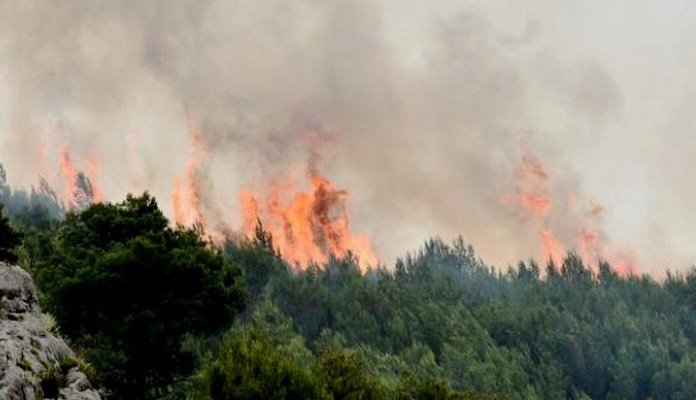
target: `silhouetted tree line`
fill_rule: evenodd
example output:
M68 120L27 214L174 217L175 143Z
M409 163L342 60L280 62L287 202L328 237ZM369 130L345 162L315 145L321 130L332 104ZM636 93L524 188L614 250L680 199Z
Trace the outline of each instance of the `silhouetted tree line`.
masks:
M0 258L17 260L35 276L44 309L53 314L79 356L95 368L91 377L112 399L153 399L176 398L205 399L569 399L696 399L696 270L669 275L660 283L647 276L621 277L604 262L595 272L571 252L559 267L528 261L502 271L482 262L461 237L451 244L435 238L396 262L394 268L375 268L363 274L355 257L336 258L300 271L280 259L272 238L260 225L254 237L218 247L204 241L200 231L171 226L148 194L119 203L94 205L46 224L30 223L31 206L0 220Z

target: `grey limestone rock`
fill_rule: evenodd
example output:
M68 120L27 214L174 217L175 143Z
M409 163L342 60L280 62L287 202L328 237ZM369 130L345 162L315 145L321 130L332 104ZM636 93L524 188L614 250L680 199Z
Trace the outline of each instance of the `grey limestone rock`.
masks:
M36 289L29 274L20 268L0 262L0 400L23 400L56 398L70 400L91 400L100 399L100 395L91 385L84 372L80 371L75 361L75 355L66 343L55 331L55 322L52 317L41 312L38 305ZM58 383L54 389L43 390L49 387L47 380Z

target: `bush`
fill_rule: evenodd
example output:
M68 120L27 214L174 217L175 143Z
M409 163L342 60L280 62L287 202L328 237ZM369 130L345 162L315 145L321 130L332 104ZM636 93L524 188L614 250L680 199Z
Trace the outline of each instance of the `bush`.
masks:
M215 400L236 399L329 399L325 386L314 376L309 368L301 365L290 356L278 350L268 337L257 331L246 331L239 336L234 335L227 338L220 353L205 366L198 378L197 391L194 398Z
M197 231L180 227L171 228L152 197L146 194L139 197L128 196L125 202L118 204L96 204L79 213L68 213L64 222L50 237L50 243L36 256L32 267L38 286L42 290L44 308L55 315L64 334L71 338L78 349L95 368L99 377L116 398L140 399L157 397L166 391L173 381L193 370L192 360L181 349L182 340L186 334L214 334L230 324L234 316L245 305L245 294L241 286L239 269L224 260L220 252L210 248Z
M20 243L21 237L19 233L17 232L10 226L9 221L3 214L3 205L0 203L0 261L4 261L14 263L17 261L17 257L15 249Z

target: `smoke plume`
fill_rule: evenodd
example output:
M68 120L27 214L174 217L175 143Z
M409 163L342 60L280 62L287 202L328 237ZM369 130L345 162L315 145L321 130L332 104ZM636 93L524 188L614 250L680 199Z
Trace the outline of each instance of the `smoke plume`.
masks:
M0 160L7 166L12 184L28 187L41 175L51 186L67 193L60 174L74 174L73 162L88 175L93 197L116 201L129 191L151 190L168 214L186 225L199 218L221 229L243 229L245 222L239 211L239 190L263 186L312 158L305 139L309 132L323 131L331 140L322 149L322 175L350 193L349 212L353 231L370 235L376 253L387 262L433 234L449 238L461 233L485 259L503 266L523 258L552 256L540 250L539 234L553 227L555 239L567 242L564 248L597 253L595 240L616 249L635 247L647 264L641 271L660 271L664 266L652 262L679 262L695 253L674 252L675 257L665 259L671 240L650 223L663 215L648 209L642 229L621 229L626 219L611 208L620 203L614 190L601 185L603 168L631 162L625 151L608 160L613 144L626 143L609 133L632 128L623 115L638 109L625 100L626 82L617 78L615 63L603 64L603 53L572 53L566 47L585 48L558 33L559 27L541 18L545 5L502 11L484 6L463 8L446 2L447 15L420 11L416 3L358 1L163 1L0 1ZM541 189L553 192L554 199L575 194L590 210L566 212L554 207L540 219L509 203L524 201L519 179L521 154L527 151L544 162L554 183ZM642 177L628 173L628 167L612 170L614 183L625 173L628 192ZM591 200L606 207L602 219L592 213ZM646 250L646 239L661 241L660 251ZM584 250L575 239L587 227ZM410 13L424 17L415 21L399 13ZM505 23L520 14L522 23ZM652 158L640 162L648 170ZM673 176L674 182L689 176Z

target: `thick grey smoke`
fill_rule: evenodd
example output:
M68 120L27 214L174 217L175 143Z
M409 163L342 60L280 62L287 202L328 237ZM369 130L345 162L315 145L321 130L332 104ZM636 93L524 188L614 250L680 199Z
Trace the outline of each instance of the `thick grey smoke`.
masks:
M500 195L515 189L515 173L520 161L520 144L549 162L554 180L553 193L584 192L583 162L589 163L587 179L601 180L599 165L611 169L613 160L587 158L598 141L620 125L626 99L615 75L602 62L602 55L576 55L565 50L564 37L533 13L508 26L505 22L515 12L448 4L451 15L429 14L408 25L421 7L368 1L182 1L0 1L0 159L7 165L11 181L25 186L36 182L36 177L58 167L61 150L68 147L77 166L85 169L91 156L99 159L99 183L108 199L121 199L125 192L149 189L168 210L172 184L185 168L187 150L186 113L196 122L211 150L202 197L206 213L238 225L237 190L302 164L307 156L304 132L318 128L335 138L322 160L326 175L350 192L354 230L370 234L381 257L388 261L434 234L450 237L460 234L473 243L482 257L502 265L539 254L538 238L527 217L501 203ZM643 245L644 236L623 236L621 245ZM652 260L665 254L640 248L638 256ZM562 211L554 224L561 231L577 228L564 225ZM601 229L608 240L616 226ZM623 152L614 162L625 163L628 159ZM601 156L612 157L605 144ZM674 180L692 177L685 173Z

